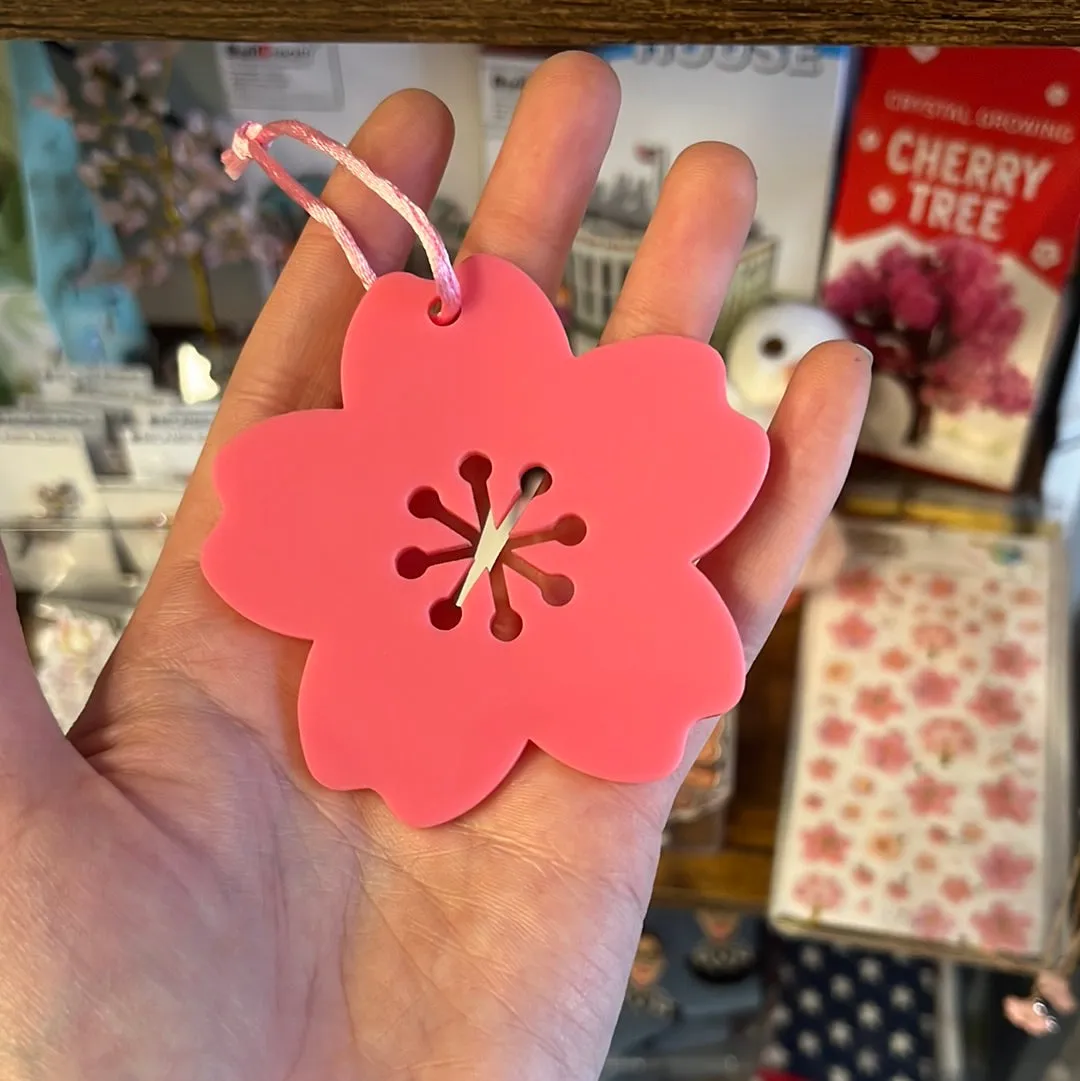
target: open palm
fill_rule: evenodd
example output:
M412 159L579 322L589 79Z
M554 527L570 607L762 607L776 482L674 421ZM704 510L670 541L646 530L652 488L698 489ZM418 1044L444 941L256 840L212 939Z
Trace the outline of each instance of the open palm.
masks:
M225 608L199 573L198 551L218 512L208 470L216 449L240 429L279 412L337 404L340 345L361 290L329 233L309 226L247 344L159 565L83 716L65 741L43 702L25 655L10 595L0 622L3 787L0 806L0 1077L82 1081L422 1079L589 1079L600 1073L651 888L664 821L680 777L651 785L621 786L588 779L531 750L494 797L453 825L415 832L396 823L375 795L321 790L306 772L296 738L295 701L306 645L262 631ZM820 346L800 365L770 434L773 460L761 495L738 530L701 564L735 616L750 661L770 629L847 469L870 380L865 356L846 342ZM461 253L491 252L513 261L553 295L616 120L619 85L606 65L586 55L565 54L543 64L526 89ZM752 220L756 183L751 163L731 146L700 143L678 158L607 329L606 341L659 332L707 339ZM384 101L361 128L351 149L423 206L433 197L453 141L452 121L437 99L413 90ZM325 191L380 273L403 265L412 235L392 211L340 170Z

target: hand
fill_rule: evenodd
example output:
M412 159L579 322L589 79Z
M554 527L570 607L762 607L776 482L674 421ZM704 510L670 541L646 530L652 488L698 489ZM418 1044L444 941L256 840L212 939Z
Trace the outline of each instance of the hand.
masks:
M210 591L199 570L198 552L219 511L208 473L215 450L240 429L279 412L337 404L341 341L361 291L329 233L308 227L244 350L153 579L70 740L63 739L36 687L8 593L0 625L0 717L4 773L0 820L0 1076L11 1079L333 1081L595 1078L602 1066L650 893L664 822L679 781L707 733L696 732L679 775L657 784L619 787L578 775L538 752L527 754L494 797L453 825L427 831L401 828L373 794L323 791L308 778L297 744L294 705L306 646L260 630L233 613ZM771 429L772 464L760 497L738 530L702 563L738 622L749 663L768 633L846 473L868 391L868 360L850 344L832 342L803 360ZM553 296L613 128L620 96L615 76L597 59L567 53L543 65L528 85L467 237L464 254L490 251L518 263ZM679 156L606 331L608 341L657 331L708 338L755 211L755 176L749 160L730 146L702 143ZM355 136L353 151L424 206L436 192L452 141L452 119L432 96L411 90L384 101ZM412 236L393 212L340 171L325 190L380 272L402 265Z

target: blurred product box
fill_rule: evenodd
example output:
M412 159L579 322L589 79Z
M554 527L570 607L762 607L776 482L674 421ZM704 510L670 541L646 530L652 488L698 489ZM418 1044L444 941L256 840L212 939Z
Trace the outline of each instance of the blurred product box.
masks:
M945 49L915 47L869 50L853 115L822 290L823 301L875 355L875 388L861 444L865 451L910 466L1004 491L1016 485L1035 413L1060 334L1063 292L1073 259L1080 202L1080 53L1070 49Z
M642 46L597 49L612 66L623 88L620 116L586 220L573 247L567 281L575 348L582 352L598 340L654 207L661 182L671 162L686 147L703 139L734 143L751 157L758 175L758 211L712 342L722 350L733 327L745 313L776 294L810 300L816 291L850 64L849 50L806 46ZM491 51L484 54L481 72L485 176L495 161L524 81L542 57L522 52Z

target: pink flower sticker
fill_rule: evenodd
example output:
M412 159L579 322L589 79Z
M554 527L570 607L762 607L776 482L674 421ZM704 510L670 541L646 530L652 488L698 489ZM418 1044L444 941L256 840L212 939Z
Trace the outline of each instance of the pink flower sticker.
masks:
M938 845L943 845L950 842L951 837L947 829L943 826L934 824L928 828L927 835L931 843Z
M903 734L896 730L892 730L878 737L867 737L864 742L864 760L867 765L888 774L896 774L902 772L911 761L911 754Z
M867 566L862 564L842 574L835 583L835 591L842 599L864 605L874 605L884 585L883 580Z
M906 670L912 663L909 655L899 648L894 647L882 654L881 660L881 664L884 669L888 671L899 672Z
M843 862L847 851L850 846L850 840L842 834L830 823L824 823L812 829L803 830L801 835L803 859L809 862L823 862L837 865Z
M926 585L926 590L927 594L935 599L939 600L951 597L957 592L957 585L954 579L943 575L934 575L928 581Z
M1007 774L995 782L982 784L979 788L980 795L983 800L986 815L989 820L1007 820L1026 825L1032 820L1035 802L1038 796L1036 789L1020 785L1011 775Z
M1011 746L1014 753L1019 754L1036 754L1040 749L1040 742L1036 739L1027 734L1022 733L1014 737Z
M826 757L818 757L809 763L808 768L809 776L816 780L825 781L830 781L835 774L837 766L835 761Z
M923 623L916 626L911 634L916 647L927 652L933 656L956 645L957 637L954 631L948 625L940 623Z
M861 687L857 692L853 708L855 712L877 723L884 723L892 717L902 712L902 704L887 683L878 685Z
M908 797L912 814L919 817L934 815L946 816L952 814L952 805L958 791L955 785L942 783L925 772L905 786L905 792Z
M956 922L935 902L926 902L917 909L912 918L912 928L915 934L921 938L931 941L943 941L948 939L952 932Z
M804 797L803 802L804 806L811 810L820 810L824 805L825 801L823 796L818 793L809 793Z
M957 876L951 876L943 880L940 891L942 896L952 904L960 904L972 897L972 889L965 878Z
M891 900L898 901L902 901L908 899L910 892L909 887L906 880L898 880L890 881L886 886L886 891L887 895Z
M822 744L831 748L842 748L848 745L855 730L855 724L843 720L835 715L831 715L822 721L817 730L818 739Z
M1023 717L1012 688L1008 687L984 684L979 686L967 706L971 713L987 727L996 728L1018 724Z
M860 886L868 886L874 882L875 878L874 872L864 864L859 864L854 869L852 873L852 878L855 883Z
M993 646L991 653L991 666L996 675L1020 679L1025 677L1039 667L1039 661L1025 650L1018 642L1007 642Z
M945 717L936 717L926 722L918 730L919 740L924 750L935 757L942 766L950 765L956 758L972 754L976 749L977 741L971 728L964 722L958 719Z
M915 859L914 864L916 870L924 874L930 874L937 870L938 864L937 856L930 852L925 851L918 854Z
M1016 890L1023 888L1034 869L1034 860L1030 857L1015 853L1005 844L996 844L987 851L978 862L977 866L984 885L991 889Z
M924 708L946 706L951 703L959 686L958 677L945 675L933 669L922 669L913 679L910 685L910 691L917 705Z
M1023 953L1028 947L1028 939L1033 923L1033 918L998 900L987 909L973 914L971 920L981 946L987 950L1014 953Z
M862 649L869 645L874 639L877 633L875 627L856 612L851 612L843 619L832 624L830 629L836 643L844 648L853 649Z
M354 312L340 366L343 407L281 414L244 430L218 451L213 474L224 511L202 550L202 569L210 584L230 606L265 629L314 643L307 656L297 706L301 746L312 776L327 789L377 791L400 821L419 828L449 821L475 807L506 777L530 742L585 775L633 784L668 776L682 757L690 726L737 703L746 673L742 645L728 609L694 563L738 524L760 487L768 461L767 436L725 402L722 365L713 350L686 337L641 337L593 349L586 363L572 354L556 310L529 276L503 259L477 254L457 266L464 307L454 323L441 327L430 317L433 283L400 272L379 277ZM489 520L503 523L522 494L522 477L542 467L548 479L512 527L511 542L489 571L475 560ZM647 575L654 600L646 619L625 568ZM481 573L466 598L461 593L470 566ZM646 413L655 421L647 436L631 420ZM715 462L732 463L717 485Z
M839 905L845 895L839 882L834 876L813 872L802 875L795 885L793 892L794 900L811 910L811 918L817 918L824 912L832 909Z

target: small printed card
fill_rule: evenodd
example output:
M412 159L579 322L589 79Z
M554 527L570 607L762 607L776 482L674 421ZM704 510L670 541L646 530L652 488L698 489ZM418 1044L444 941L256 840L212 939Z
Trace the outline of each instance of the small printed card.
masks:
M75 586L106 587L120 584L120 571L115 545L88 455L85 438L77 426L0 424L0 531L16 588L40 592Z
M840 938L900 940L906 948L971 956L991 965L997 957L1024 962L1039 955L1064 884L1071 832L1067 816L1070 751L1064 657L1065 591L1058 581L1058 548L1055 538L956 531L932 526L851 522L847 525L854 558L835 588L815 594L806 604L800 651L797 734L789 756L789 775L770 909L771 918L782 930Z

